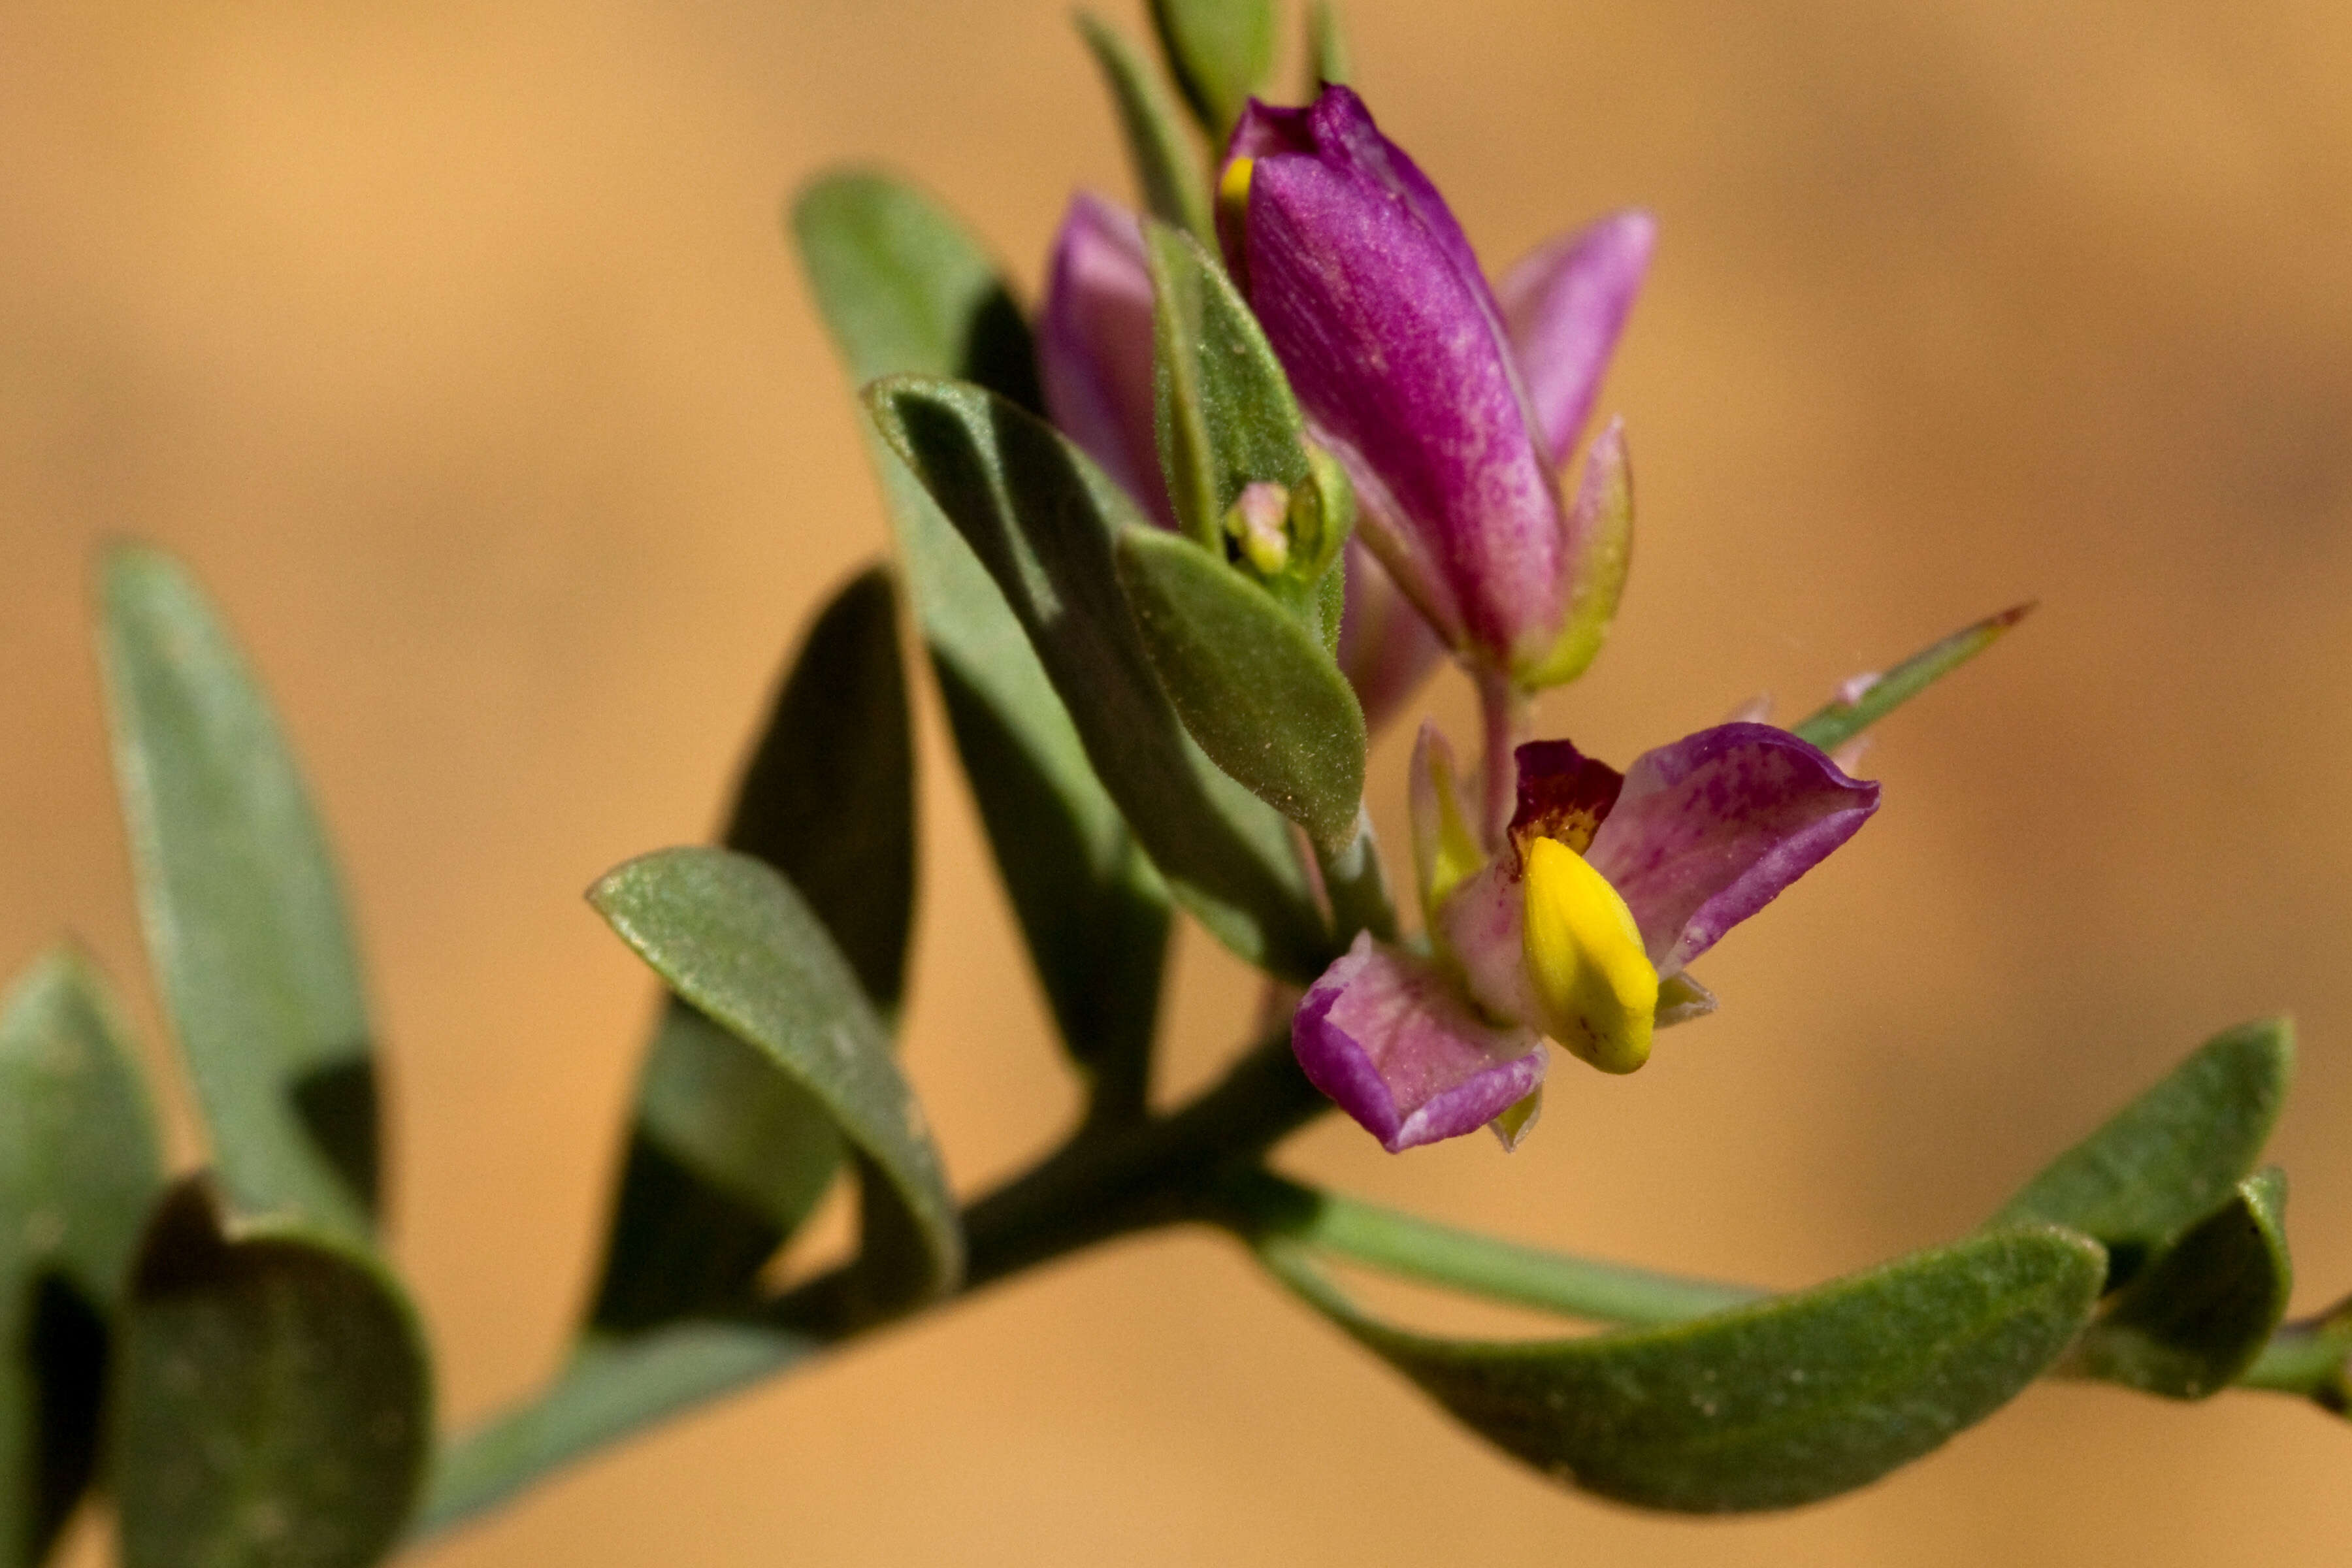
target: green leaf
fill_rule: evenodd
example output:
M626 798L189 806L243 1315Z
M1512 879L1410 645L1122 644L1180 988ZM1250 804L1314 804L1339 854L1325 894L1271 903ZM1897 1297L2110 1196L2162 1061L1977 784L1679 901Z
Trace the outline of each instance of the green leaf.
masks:
M1261 89L1270 69L1275 41L1275 13L1271 0L1151 0L1151 16L1165 58L1191 109L1218 147L1223 147L1248 99Z
M1351 58L1337 5L1331 0L1313 0L1307 10L1307 58L1309 68L1307 96L1311 101L1324 85L1348 84L1353 78Z
M1903 661L1872 683L1853 700L1836 700L1791 727L1791 732L1823 751L1832 751L1848 742L1887 714L1989 647L2033 610L2033 603L2020 605L1967 626Z
M756 1303L761 1269L817 1204L841 1164L842 1143L823 1105L761 1053L674 999L665 1007L644 1070L592 1325L631 1333L678 1317L740 1312ZM795 659L743 776L725 842L782 870L826 929L885 1023L895 1017L903 990L915 882L913 757L908 702L889 575L877 566L853 579L816 618Z
M108 1329L162 1174L156 1131L134 1055L100 977L75 950L61 947L20 976L0 1009L0 1568L27 1568L42 1560L93 1476Z
M2224 1202L2256 1163L2283 1104L2293 1068L2293 1032L2286 1020L2271 1020L2242 1026L2215 1037L2085 1140L2053 1161L1988 1223L1993 1226L2038 1221L2067 1226L2098 1239L2110 1253L2110 1290L2125 1284L2178 1236Z
M167 1198L146 1237L123 1315L110 1424L110 1484L117 1500L124 1568L361 1568L380 1560L396 1539L421 1486L430 1448L429 1370L418 1325L401 1291L371 1254L339 1238L280 1220L224 1221L205 1177L185 1182Z
M1731 1512L1792 1507L1856 1489L1925 1454L2006 1403L2060 1355L2090 1316L2105 1266L2097 1246L2063 1229L2039 1228L1999 1231L1898 1260L1833 1283L1667 1327L1624 1331L1559 1342L1507 1344L1443 1341L1402 1331L1368 1317L1281 1243L1262 1254L1296 1291L1486 1438L1564 1483L1638 1506L1685 1512Z
M1195 239L1163 224L1146 225L1147 257L1153 287L1155 399L1160 458L1176 516L1194 540L1223 555L1226 515L1251 481L1272 481L1295 489L1309 480L1303 417L1263 331L1214 258Z
M1363 787L1367 738L1365 720L1352 690L1319 642L1268 595L1218 558L1180 536L1141 524L1124 529L1117 542L1117 571L1155 672L1193 740L1225 772L1335 852L1353 839Z
M1077 734L1022 629L986 571L906 468L869 428L866 432L951 730L989 840L1066 1047L1089 1079L1095 1113L1117 1120L1139 1117L1145 1105L1169 924L1168 896L1092 770ZM1034 410L1039 405L1027 330L993 264L933 202L878 175L843 173L811 184L795 205L792 220L815 297L856 383L900 373L962 376Z
M2256 1362L2284 1316L2294 1278L2284 1230L2284 1175L2273 1166L2246 1179L2219 1209L2194 1226L2122 1290L2070 1357L2072 1371L2171 1398L2200 1400L2225 1389Z
M870 1159L907 1213L926 1260L922 1284L929 1295L951 1290L961 1275L963 1251L954 1204L917 1102L889 1053L887 1035L842 955L803 900L772 868L738 852L696 847L660 851L631 860L605 876L590 890L590 901L615 930L683 998L746 1043L757 1047L822 1104L848 1142ZM897 1258L876 1253L877 1269L896 1268Z
M1185 229L1209 244L1215 241L1201 158L1191 143L1174 109L1146 62L1120 31L1087 12L1080 11L1076 21L1113 95L1130 163L1147 210L1164 221Z
M323 832L277 722L246 663L190 575L162 552L132 546L113 552L104 564L102 649L118 774L152 960L208 1128L226 1199L237 1214L291 1214L352 1240L366 1239L378 1183L377 1089L357 962Z
M1120 529L1149 526L1114 484L1050 427L977 386L916 377L896 377L876 384L866 395L877 426L978 553L1012 605L1074 719L1095 769L1179 900L1244 960L1301 984L1314 978L1334 955L1283 819L1216 767L1190 739L1159 684L1116 578L1111 549Z

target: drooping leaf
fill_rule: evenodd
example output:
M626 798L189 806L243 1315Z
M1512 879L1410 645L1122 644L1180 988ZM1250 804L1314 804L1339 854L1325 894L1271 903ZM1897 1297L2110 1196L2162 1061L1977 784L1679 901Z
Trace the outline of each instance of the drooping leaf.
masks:
M2037 1227L1990 1233L1819 1287L1675 1325L1528 1344L1451 1342L1408 1333L1367 1317L1292 1250L1278 1243L1263 1254L1295 1290L1483 1436L1563 1483L1637 1506L1683 1512L1734 1512L1792 1507L1858 1488L1928 1452L2007 1402L2059 1356L2091 1315L2105 1265L2096 1245L2064 1229Z
M1303 417L1264 331L1219 265L1196 239L1164 224L1147 225L1147 254L1154 291L1155 402L1161 462L1177 517L1192 539L1223 553L1224 519L1248 483L1267 480L1293 489L1309 480Z
M1273 0L1151 0L1150 11L1158 37L1171 69L1198 121L1221 148L1250 97L1261 89L1272 64L1276 28Z
M2199 1400L2227 1388L2260 1357L2286 1309L2294 1278L2284 1228L2284 1175L2273 1166L2243 1180L2220 1208L2199 1222L2146 1267L2090 1329L2070 1360L2075 1372L2171 1398Z
M0 1010L0 1568L29 1568L42 1560L92 1477L95 1467L108 1329L161 1177L156 1131L135 1058L101 979L77 952L62 948L44 957L16 982Z
M1081 742L1019 625L985 570L901 462L868 432L913 602L930 653L951 730L1003 879L1066 1047L1089 1079L1097 1114L1138 1117L1145 1107L1169 922L1167 895L1091 768ZM1027 328L992 262L927 197L878 175L841 173L811 184L793 207L793 225L815 298L856 383L900 373L958 376L976 382L1034 411L1040 405Z
M378 1184L377 1090L357 961L323 832L278 726L247 664L191 576L162 552L131 546L115 551L104 563L102 650L116 763L151 958L205 1117L226 1200L237 1214L290 1214L355 1241L367 1237Z
M1869 683L1852 700L1836 699L1792 727L1790 731L1824 751L1836 751L1894 710L1987 649L2033 610L2033 603L2019 605L1965 627L1914 655Z
M820 1200L840 1164L843 1145L823 1105L765 1057L673 997L665 1007L645 1066L602 1277L590 1317L596 1329L632 1333L678 1317L741 1311L757 1300L760 1270ZM744 773L725 842L782 870L824 924L885 1023L895 1016L902 993L915 883L913 756L892 589L887 571L876 567L853 579L819 616L803 644Z
M1147 63L1120 31L1087 11L1077 13L1076 23L1113 95L1129 159L1147 211L1210 242L1214 241L1202 158L1191 143L1174 108Z
M1992 1218L1991 1226L2040 1221L2067 1226L2100 1240L2110 1251L2109 1289L2123 1286L2175 1237L2225 1201L2254 1166L2284 1100L2293 1065L2293 1032L2286 1020L2269 1020L2239 1026L2213 1038L2086 1139L2054 1160Z
M1146 525L1122 530L1117 543L1117 570L1151 665L1192 739L1223 770L1330 848L1345 847L1354 836L1364 780L1367 732L1363 714L1351 689L1322 646L1265 591L1192 541Z
M686 1000L743 1042L755 1046L820 1103L847 1142L868 1158L908 1215L904 1235L918 1240L926 1262L920 1276L928 1294L951 1289L961 1273L961 1238L953 1201L917 1102L889 1053L887 1037L849 966L804 901L773 868L748 856L719 849L677 848L639 857L607 874L589 891L591 902L622 937ZM883 1249L868 1259L877 1272L898 1273L898 1259Z
M279 1219L226 1220L204 1177L186 1182L165 1200L144 1240L123 1312L109 1425L110 1485L116 1500L125 1568L362 1568L380 1560L397 1538L420 1489L430 1448L429 1368L418 1325L401 1290L370 1253L338 1237Z
M866 394L877 426L986 564L1022 623L1076 726L1094 768L1179 900L1243 959L1286 978L1308 981L1334 956L1281 817L1215 766L1191 740L1158 682L1117 580L1112 548L1121 529L1149 527L1118 488L1055 431L982 388L928 377L891 377Z

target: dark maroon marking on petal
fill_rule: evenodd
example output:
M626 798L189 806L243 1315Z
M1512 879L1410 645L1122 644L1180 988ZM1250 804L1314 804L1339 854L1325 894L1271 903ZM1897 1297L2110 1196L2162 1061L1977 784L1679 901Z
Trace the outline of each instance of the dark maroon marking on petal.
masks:
M1517 805L1508 828L1511 844L1522 862L1534 837L1555 839L1582 856L1591 846L1596 832L1616 805L1625 777L1607 764L1580 752L1569 740L1526 742L1517 749Z

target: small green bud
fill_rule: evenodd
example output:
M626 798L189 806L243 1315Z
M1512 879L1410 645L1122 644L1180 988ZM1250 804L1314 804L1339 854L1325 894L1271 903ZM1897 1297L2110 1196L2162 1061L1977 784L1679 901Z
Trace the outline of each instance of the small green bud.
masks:
M1295 516L1296 507L1291 491L1281 483L1261 480L1245 485L1223 521L1226 533L1236 542L1242 556L1261 577L1269 578L1281 574L1292 562L1292 542L1285 522Z

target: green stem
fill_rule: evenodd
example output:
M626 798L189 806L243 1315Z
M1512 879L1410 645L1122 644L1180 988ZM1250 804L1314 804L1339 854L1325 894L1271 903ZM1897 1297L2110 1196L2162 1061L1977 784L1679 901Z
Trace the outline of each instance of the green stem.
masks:
M1315 846L1317 864L1332 907L1335 933L1342 946L1352 942L1358 931L1370 931L1378 941L1393 942L1398 934L1397 918L1369 811L1360 805L1356 835L1345 849L1333 853Z
M2291 1394L2309 1399L2338 1415L2352 1411L2352 1382L2347 1382L2347 1356L2352 1356L2352 1326L2342 1322L2338 1310L2315 1320L2286 1325L2278 1330L2255 1363L2237 1379L2237 1386Z
M684 1323L629 1339L588 1344L551 1386L448 1445L439 1453L410 1539L421 1542L500 1503L553 1471L646 1426L771 1376L800 1367L888 1322L944 1306L1017 1272L1118 1236L1209 1215L1233 1166L1255 1163L1278 1141L1330 1107L1295 1065L1286 1028L1255 1046L1219 1083L1177 1111L1115 1134L1097 1132L1071 1142L962 1211L970 1264L957 1294L880 1316L862 1310L851 1263L812 1279L771 1302L757 1321Z
M1223 1221L1253 1240L1276 1236L1319 1251L1389 1272L1508 1303L1614 1325L1662 1325L1701 1317L1756 1300L1769 1292L1748 1286L1698 1280L1520 1246L1299 1184L1261 1170L1237 1174L1223 1190L1229 1208Z

